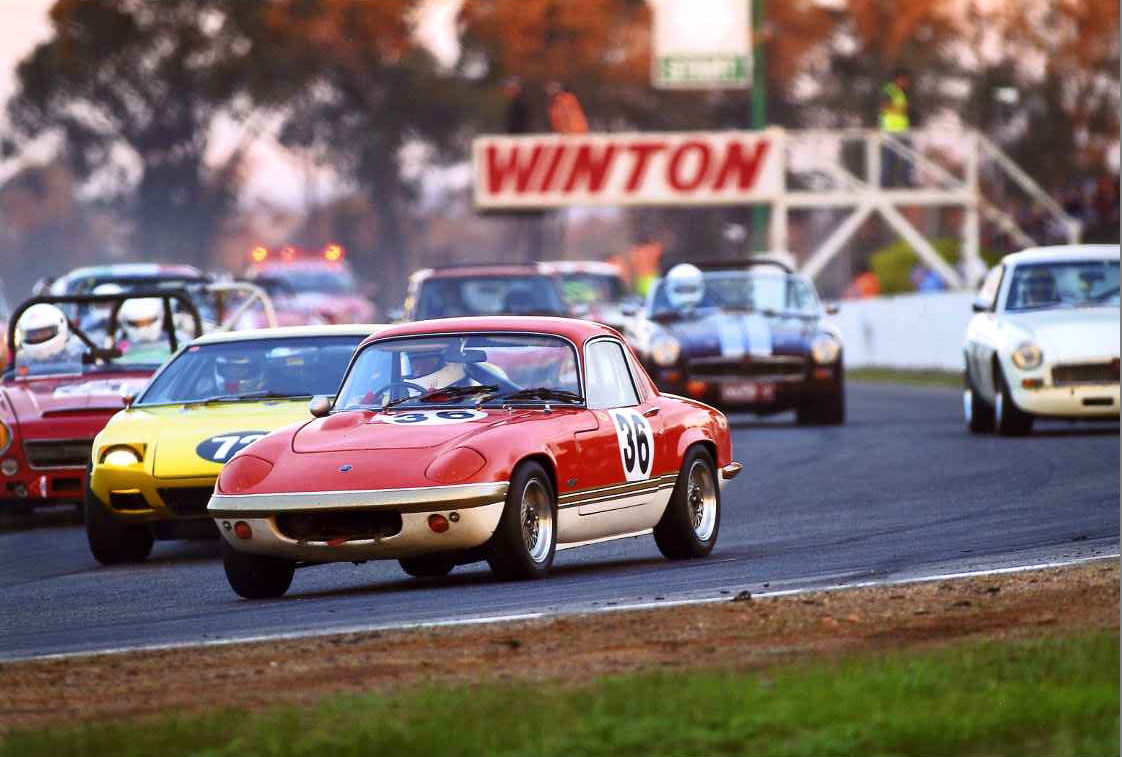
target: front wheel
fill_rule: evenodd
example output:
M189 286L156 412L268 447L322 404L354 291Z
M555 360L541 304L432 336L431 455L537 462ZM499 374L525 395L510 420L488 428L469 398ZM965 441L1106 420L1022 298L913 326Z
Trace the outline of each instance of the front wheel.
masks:
M838 374L836 384L830 392L805 401L796 408L796 420L799 425L842 425L845 421L846 415L844 377L840 363L837 368Z
M994 424L998 433L1003 436L1023 436L1031 433L1034 420L1033 416L1017 407L1013 400L1006 381L1003 375L998 374L997 378L998 388L995 394L994 411Z
M154 540L151 532L146 525L123 523L112 516L87 486L83 506L84 525L90 550L95 559L104 566L143 562L151 552Z
M230 586L240 596L247 599L264 599L281 597L288 589L293 579L295 567L294 562L280 558L240 552L234 549L223 538L221 546L224 568Z
M511 580L542 578L547 574L553 562L556 548L556 499L550 479L541 465L534 462L526 462L519 466L512 477L501 519L488 547L487 560L493 572L501 578Z
M720 493L714 464L708 451L695 445L688 450L668 505L661 519L654 529L655 541L663 555L669 559L687 559L704 557L710 553L716 543L720 522Z

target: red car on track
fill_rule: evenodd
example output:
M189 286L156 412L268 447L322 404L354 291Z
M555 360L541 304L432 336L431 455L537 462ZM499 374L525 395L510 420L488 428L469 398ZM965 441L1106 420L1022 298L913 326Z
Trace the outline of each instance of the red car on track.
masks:
M273 433L240 451L223 469L208 507L222 533L225 570L233 590L247 598L277 597L288 590L296 567L327 562L395 559L413 576L442 576L458 565L484 560L503 578L534 578L547 574L557 550L652 532L663 554L674 559L704 557L714 547L719 529L721 484L741 471L733 460L728 422L720 412L699 402L660 393L617 332L587 321L547 317L472 317L397 325L365 341L355 354L336 399L316 398L310 408L315 418Z
M245 278L265 290L272 300L278 323L282 326L363 323L372 322L375 312L374 304L360 290L342 247L332 244L317 252L288 247L273 250L260 246L250 252L251 263ZM255 325L263 327L268 324L262 322Z
M202 334L202 322L193 301L182 290L161 289L109 295L80 294L41 296L23 302L12 314L7 341L12 360L0 379L0 507L82 502L93 438L124 405L124 396L135 396L167 356L175 352L182 337ZM164 312L157 340L147 343L106 343L104 334L89 335L61 311L80 307L103 308L108 314L111 334L118 332L118 314L129 300L161 300ZM36 307L46 305L68 321L62 328L65 347L48 359L28 359L35 344L30 338L23 344L18 337L23 314ZM172 312L190 317L194 334L177 333Z

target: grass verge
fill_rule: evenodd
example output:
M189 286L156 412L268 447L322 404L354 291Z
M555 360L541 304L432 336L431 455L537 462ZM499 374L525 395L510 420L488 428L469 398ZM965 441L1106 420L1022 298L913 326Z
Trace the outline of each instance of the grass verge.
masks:
M500 754L504 755L863 754L1119 754L1119 641L1117 631L1023 641L988 641L778 666L755 672L680 671L598 678L586 684L435 686L392 695L331 696L307 707L271 707L255 712L229 710L182 716L12 732L0 747L2 755L235 755Z
M922 386L933 386L961 388L963 380L960 372L936 370L911 370L887 368L876 368L871 367L849 369L846 373L847 380L882 383L891 383Z

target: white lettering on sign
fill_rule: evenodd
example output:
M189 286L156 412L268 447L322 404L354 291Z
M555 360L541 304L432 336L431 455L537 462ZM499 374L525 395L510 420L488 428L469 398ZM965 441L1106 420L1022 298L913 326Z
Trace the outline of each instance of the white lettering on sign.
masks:
M713 132L650 134L541 135L512 137L490 136L477 138L473 146L475 203L480 208L549 207L576 205L662 205L742 203L772 199L783 192L782 131L771 130L762 132Z

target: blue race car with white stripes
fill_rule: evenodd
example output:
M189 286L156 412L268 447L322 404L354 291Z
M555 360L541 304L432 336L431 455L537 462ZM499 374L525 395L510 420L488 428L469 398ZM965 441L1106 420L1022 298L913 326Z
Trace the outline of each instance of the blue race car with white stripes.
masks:
M763 415L794 409L800 424L841 424L845 418L843 347L839 332L825 317L836 311L822 305L810 280L774 258L753 258L748 261L676 265L650 287L644 310L627 327L627 337L661 390L690 397L727 410L745 410Z

